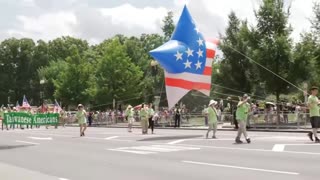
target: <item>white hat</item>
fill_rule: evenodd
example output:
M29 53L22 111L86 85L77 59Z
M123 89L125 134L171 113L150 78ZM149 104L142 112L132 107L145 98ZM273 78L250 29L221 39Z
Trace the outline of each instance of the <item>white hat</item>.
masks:
M133 107L130 105L129 104L127 108L128 108L128 109Z
M211 100L210 99L209 106L214 105L218 104L217 103L217 101Z

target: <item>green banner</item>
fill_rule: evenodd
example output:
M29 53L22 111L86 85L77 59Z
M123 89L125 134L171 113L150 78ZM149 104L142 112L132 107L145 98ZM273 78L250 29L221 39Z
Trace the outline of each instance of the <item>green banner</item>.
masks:
M3 121L5 125L9 125L13 124L20 125L57 125L59 122L59 114L57 113L39 114L35 114L33 115L28 113L20 112L13 112L9 113L5 113L4 115L4 119Z

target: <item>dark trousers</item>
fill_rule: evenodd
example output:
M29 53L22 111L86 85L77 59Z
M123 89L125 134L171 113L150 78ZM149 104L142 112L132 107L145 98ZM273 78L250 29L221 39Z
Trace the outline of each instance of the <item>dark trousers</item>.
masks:
M88 118L89 124L90 127L92 124L92 118Z
M236 112L234 112L233 115L233 120L235 127L235 129L238 129L239 128L238 121L236 119Z
M205 126L208 126L208 118L209 117L205 116Z
M149 129L150 127L153 134L154 131L154 120L153 122L152 117L151 117L147 120L149 120Z
M180 127L180 115L176 115L175 118L175 127Z

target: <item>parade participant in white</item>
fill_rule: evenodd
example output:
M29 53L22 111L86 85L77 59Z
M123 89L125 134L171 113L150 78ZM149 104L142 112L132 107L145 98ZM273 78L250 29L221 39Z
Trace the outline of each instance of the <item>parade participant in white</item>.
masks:
M76 114L76 118L78 121L80 128L80 136L85 136L85 131L87 127L86 112L84 109L83 105L81 104L78 105L78 110Z
M128 119L128 132L132 132L132 128L134 121L134 112L131 105L130 104L127 108L126 112L125 113Z
M211 131L213 131L213 135L212 138L216 139L217 123L217 111L215 107L217 105L217 101L211 100L209 104L208 111L208 127L209 125L208 130L206 136L207 139L210 132Z

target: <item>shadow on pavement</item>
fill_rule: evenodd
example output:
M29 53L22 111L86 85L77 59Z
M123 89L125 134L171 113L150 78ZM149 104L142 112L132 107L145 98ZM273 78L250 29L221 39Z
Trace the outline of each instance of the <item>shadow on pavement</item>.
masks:
M6 150L11 149L22 148L27 147L34 146L36 145L0 145L0 150Z
M157 137L153 137L137 140L140 141L152 141L163 140L167 140L182 139L188 139L195 138L204 137L201 135L182 135L178 136L169 136Z

